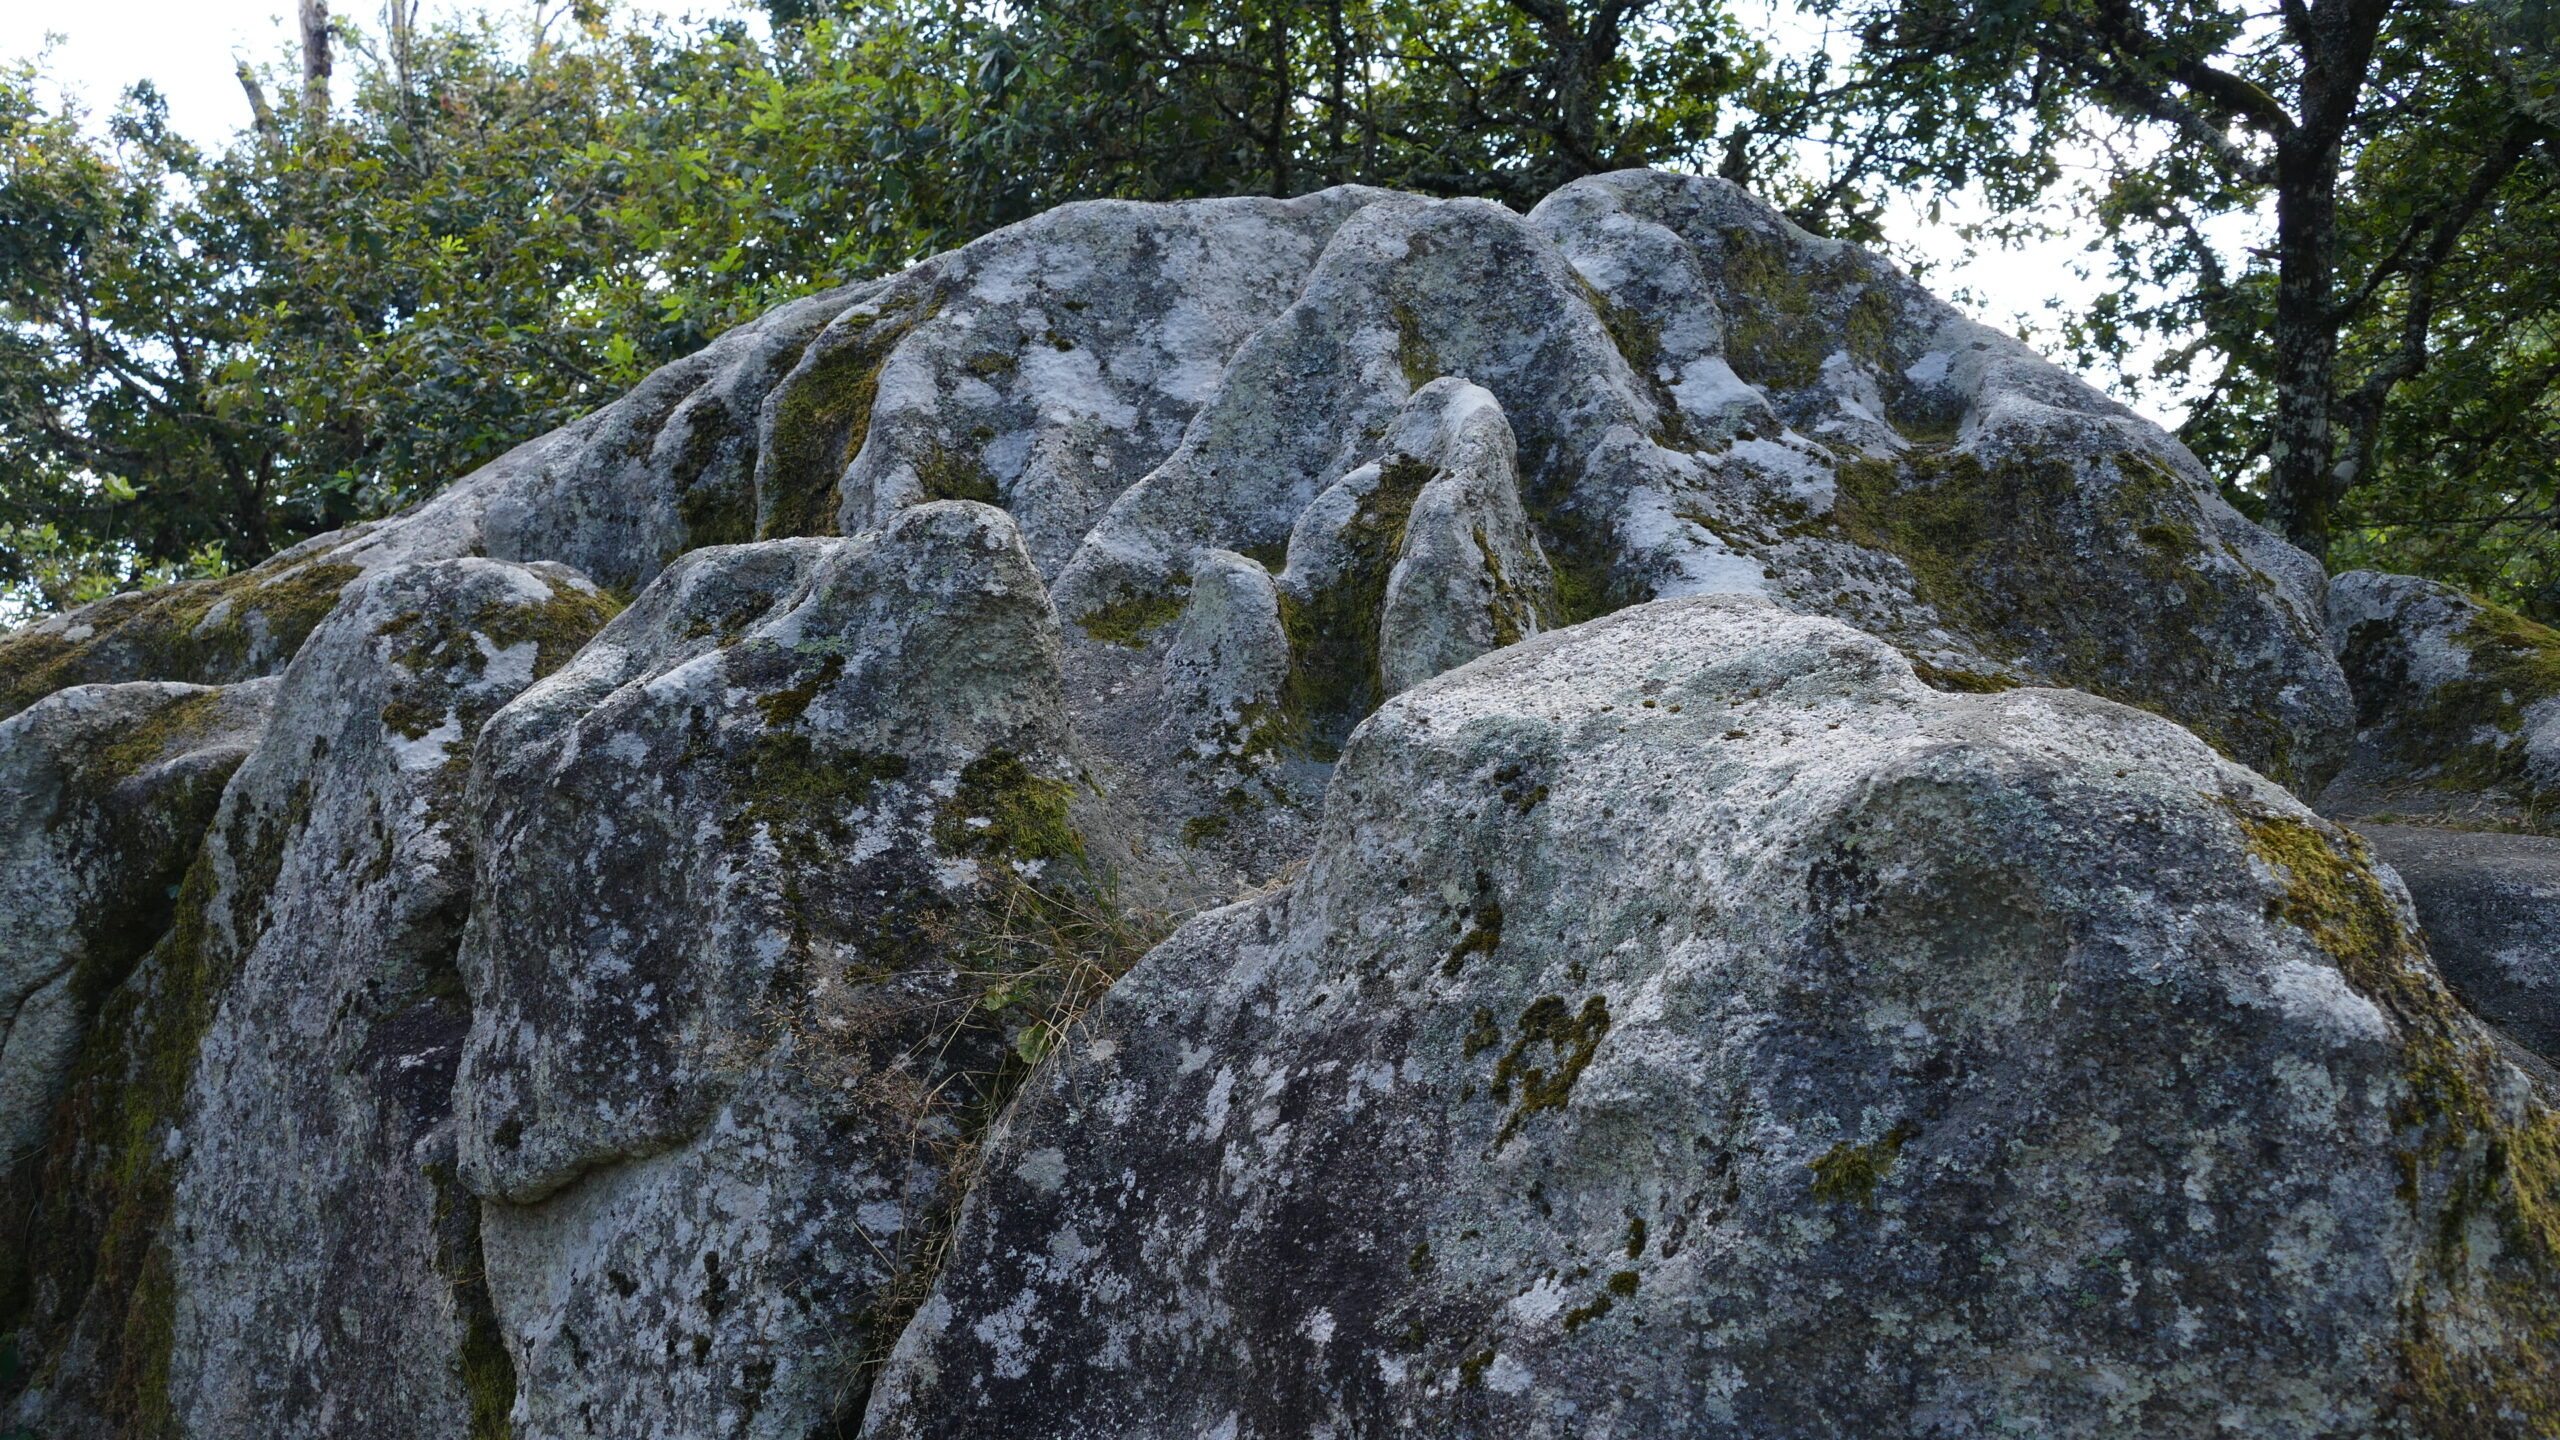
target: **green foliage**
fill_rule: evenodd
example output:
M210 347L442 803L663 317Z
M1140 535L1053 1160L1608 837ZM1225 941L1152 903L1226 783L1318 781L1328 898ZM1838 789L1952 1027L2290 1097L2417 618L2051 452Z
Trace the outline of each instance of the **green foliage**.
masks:
M2231 499L2334 562L2424 572L2560 616L2559 369L2550 340L2560 309L2560 107L2550 8L2539 0L2317 0L2284 12L2215 0L2118 5L2082 0L1814 0L1856 43L1829 131L1846 163L1941 198L1967 191L1992 209L1977 238L2080 235L2111 289L2059 327L2082 365L2112 364L2130 390L2157 387L2192 399L2180 437L2223 477Z

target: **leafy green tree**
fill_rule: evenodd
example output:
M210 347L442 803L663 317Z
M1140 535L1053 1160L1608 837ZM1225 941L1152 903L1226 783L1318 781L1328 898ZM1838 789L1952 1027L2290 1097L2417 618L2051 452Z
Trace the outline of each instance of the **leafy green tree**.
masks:
M2326 556L2342 501L2357 516L2391 464L2420 453L2384 438L2427 430L2409 386L2454 347L2518 383L2528 374L2482 351L2462 320L2484 302L2515 320L2497 271L2551 261L2530 230L2502 223L2548 184L2555 134L2530 101L2531 44L2497 11L2461 0L2288 0L2271 14L2216 0L1824 0L1853 30L1860 47L1855 123L1943 189L1975 185L2013 215L2050 203L2066 183L2061 160L2085 155L2095 173L2070 200L2095 225L2121 288L2070 330L2087 353L2121 358L2147 341L2170 340L2167 371L2213 382L2185 437L2228 476L2251 478L2242 495L2299 546ZM2214 221L2263 209L2273 214L2273 245L2230 262L2213 237Z
M2341 207L2346 229L2359 240L2363 290L2375 295L2351 313L2340 343L2348 368L2363 377L2339 406L2344 458L2357 482L2341 495L2338 560L2436 574L2560 620L2560 155L2560 67L2552 63L2555 11L2516 10L2461 13L2446 39L2472 47L2466 61L2394 78L2408 108L2438 117L2437 124L2376 137L2358 149Z
M225 547L260 548L273 538L263 506L242 503L265 485L262 407L238 385L235 310L218 292L229 259L220 236L205 234L170 197L202 169L201 156L168 129L157 94L138 86L99 140L84 136L75 118L39 105L33 64L0 68L0 320L0 567L0 579L58 605L167 576L175 569L218 567ZM151 494L139 491L134 476L149 476Z
M607 400L642 374L779 300L903 262L941 228L912 221L938 181L916 119L958 109L953 83L906 20L797 29L760 46L735 24L682 34L651 25L609 29L595 16L566 35L529 35L484 18L378 42L342 25L354 87L337 111L267 105L257 76L245 74L257 123L221 154L204 156L172 132L147 85L129 95L99 136L41 98L41 70L21 62L0 78L0 475L0 581L20 606L69 604L116 588L256 560L297 538L407 504L514 444Z

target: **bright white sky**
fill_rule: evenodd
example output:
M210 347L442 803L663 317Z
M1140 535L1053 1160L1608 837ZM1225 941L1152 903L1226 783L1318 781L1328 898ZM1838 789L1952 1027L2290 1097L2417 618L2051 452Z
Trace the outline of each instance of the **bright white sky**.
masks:
M57 35L48 70L57 83L76 94L96 117L111 109L122 89L138 79L152 79L166 99L173 125L202 145L214 146L247 122L247 105L234 76L235 56L262 63L279 57L292 41L290 0L0 0L0 58L28 57ZM1950 225L1933 228L1915 213L1896 228L1916 254L1940 259L1927 282L1989 323L2015 330L2019 320L2048 316L2050 303L2079 304L2099 288L2075 277L2070 268L2081 256L2080 241L2068 238L1959 263L1962 247ZM621 0L620 9L678 14L731 13L745 8L729 0ZM378 28L376 5L368 0L338 0L337 9L371 28ZM427 0L420 22L467 7L450 0ZM2176 406L2151 406L2156 418L2175 423Z

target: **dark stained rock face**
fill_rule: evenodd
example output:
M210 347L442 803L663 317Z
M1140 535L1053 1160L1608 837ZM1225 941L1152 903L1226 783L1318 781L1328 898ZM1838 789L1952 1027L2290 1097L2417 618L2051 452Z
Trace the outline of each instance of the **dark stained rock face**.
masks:
M2552 1136L2523 1002L2464 970L2487 1036L2446 997L2391 879L2288 795L2370 819L2372 794L2471 823L2538 824L2542 638L2453 593L2321 570L2238 515L2169 436L1855 248L1811 237L1724 182L1633 171L1570 184L1531 212L1346 187L1294 199L1068 205L892 275L786 304L401 514L314 539L243 574L113 598L0 637L0 1126L10 1134L0 1320L22 1360L0 1416L52 1440L233 1437L777 1440L884 1435L1369 1433L2546 1435L2553 1432ZM1116 986L1182 913L1206 912Z
M117 985L170 922L173 896L228 780L262 731L276 684L255 680L225 688L158 682L73 687L0 722L0 936L0 1122L0 1145L13 1157L40 1146L66 1074L100 996Z
M1056 620L1017 530L1002 512L966 501L900 510L876 536L705 549L680 561L571 665L497 716L482 743L474 787L483 861L461 969L475 1009L459 1077L463 1179L481 1196L490 1288L519 1378L518 1435L805 1437L844 1401L884 1291L917 1256L949 1164L933 1137L957 1125L995 1034L969 1022L1001 980L960 942L977 910L1043 898L1078 866ZM595 1358L647 1355L646 1368Z
M2356 828L2407 885L2438 968L2468 1006L2554 1067L2560 1067L2560 840L2538 836L2361 823Z

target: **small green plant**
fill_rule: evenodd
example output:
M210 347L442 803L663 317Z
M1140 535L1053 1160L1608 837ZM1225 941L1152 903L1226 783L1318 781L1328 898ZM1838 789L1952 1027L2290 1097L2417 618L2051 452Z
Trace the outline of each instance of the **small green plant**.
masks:
M766 1023L790 1031L792 1063L807 1080L904 1130L910 1155L943 1175L932 1198L896 1232L910 1244L871 1242L888 1274L871 1306L864 1356L848 1377L837 1411L851 1416L909 1318L929 1295L950 1253L959 1206L979 1181L983 1138L1029 1077L1091 1018L1109 988L1172 930L1179 916L1124 903L1115 875L1057 844L1043 844L1041 828L1016 826L997 854L977 856L980 881L971 901L917 917L927 950L950 965L954 982L918 1026L847 1001L823 993L808 1008L768 1006ZM883 1063L880 1020L895 1029L899 1054ZM947 826L940 838L953 850L958 837ZM1038 864L1016 863L1025 850L1038 853Z

